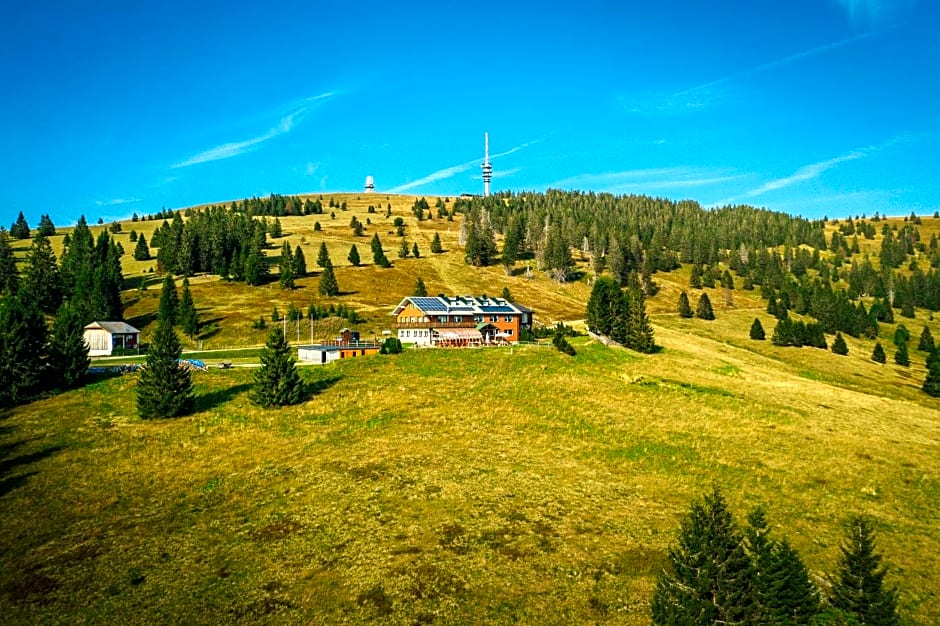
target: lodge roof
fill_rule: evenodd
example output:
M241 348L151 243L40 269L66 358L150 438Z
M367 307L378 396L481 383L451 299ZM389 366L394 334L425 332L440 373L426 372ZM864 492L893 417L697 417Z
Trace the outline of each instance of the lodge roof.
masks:
M84 330L102 329L111 334L137 334L141 331L124 322L102 321L94 321L84 327Z
M460 314L511 314L532 313L531 309L500 298L461 296L448 297L443 295L439 295L435 297L417 297L413 296L404 298L394 311L392 315L398 315L410 303L425 313L437 315Z

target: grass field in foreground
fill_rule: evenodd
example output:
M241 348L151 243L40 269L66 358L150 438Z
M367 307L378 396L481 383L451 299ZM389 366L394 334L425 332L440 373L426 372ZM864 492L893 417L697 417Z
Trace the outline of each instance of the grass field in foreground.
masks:
M940 623L936 557L940 552L940 479L936 463L940 437L937 406L911 383L872 385L902 368L872 364L853 341L848 358L813 349L774 348L745 339L751 313L742 311L711 324L663 316L655 325L663 353L643 356L576 338L573 359L547 348L411 351L392 357L359 358L301 372L314 394L301 406L263 412L248 403L249 370L196 372L197 412L189 417L144 423L134 416L135 375L109 379L8 412L0 422L0 602L5 623L109 622L178 623L274 620L282 623L365 622L381 619L389 623L648 623L653 581L689 501L719 480L739 518L756 503L766 503L773 532L791 539L818 580L834 567L845 514L859 511L873 515L907 623Z

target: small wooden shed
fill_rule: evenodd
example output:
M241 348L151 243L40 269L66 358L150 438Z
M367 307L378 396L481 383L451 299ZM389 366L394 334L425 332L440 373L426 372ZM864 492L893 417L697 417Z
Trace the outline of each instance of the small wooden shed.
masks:
M114 349L137 349L139 345L139 339L140 331L124 322L96 321L85 326L83 335L85 343L89 346L89 356L102 356L111 355Z

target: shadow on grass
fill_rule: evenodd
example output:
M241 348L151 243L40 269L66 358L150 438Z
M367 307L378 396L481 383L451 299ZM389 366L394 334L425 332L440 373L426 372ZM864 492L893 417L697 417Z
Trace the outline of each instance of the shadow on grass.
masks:
M157 316L156 312L150 312L144 314L129 318L127 323L141 330L145 329L148 325L156 320Z
M197 395L194 400L194 412L200 412L210 410L226 403L232 400L237 395L248 390L252 387L252 383L242 383L227 388L216 390L206 394Z
M63 446L52 446L33 452L21 454L9 458L5 458L27 441L20 441L2 445L0 449L0 497L24 485L28 479L38 473L36 470L11 475L19 469L45 459L62 450Z
M332 376L327 378L312 381L308 381L305 385L305 394L307 399L322 393L343 379L341 376Z

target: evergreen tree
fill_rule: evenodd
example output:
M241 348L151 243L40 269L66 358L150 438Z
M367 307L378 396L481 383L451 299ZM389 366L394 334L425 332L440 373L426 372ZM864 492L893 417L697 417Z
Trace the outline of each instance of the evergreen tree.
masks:
M862 625L890 626L899 623L897 611L897 593L895 589L886 587L883 581L888 568L881 566L882 557L875 552L874 531L872 520L863 516L854 516L848 521L846 538L841 548L837 577L832 583L830 603L835 607L854 614Z
M199 327L198 315L190 289L188 278L184 277L182 284L182 292L179 304L178 312L179 324L183 332L191 339L198 333Z
M678 299L678 313L681 318L692 318L694 314L691 308L688 296L686 292L682 291Z
M160 315L157 327L147 353L146 364L140 375L137 388L137 399L138 415L143 419L176 417L189 413L194 405L193 388L190 371L180 366L181 346L171 320Z
M24 402L39 390L43 379L48 331L42 314L33 297L23 291L0 298L0 377L0 406L13 406Z
M502 299L508 302L512 302L513 298L510 290L508 286L504 286L501 295Z
M925 325L919 339L918 350L926 352L932 352L935 348L934 340L929 327Z
M906 341L898 346L894 356L895 363L901 366L906 367L910 367L910 361L908 349Z
M140 234L137 241L133 254L133 259L140 261L151 260L151 254L144 234Z
M330 297L339 295L339 287L334 272L332 264L328 258L327 263L322 272L319 282L319 294Z
M703 287L702 274L700 267L696 264L692 266L690 277L690 287L693 288L700 289Z
M53 314L57 311L62 302L62 289L59 268L49 240L45 235L37 234L34 238L30 249L27 255L27 269L24 279L24 288L31 298L36 300L37 304L44 313Z
M361 262L357 247L354 243L350 249L347 259L354 267L358 267Z
M37 233L49 237L53 237L56 233L55 225L48 214L42 214L39 225L37 229Z
M19 286L19 272L17 268L15 256L10 242L10 238L5 228L0 227L0 295L11 295L15 293Z
M899 324L897 327L893 337L893 343L897 346L908 343L910 337L910 333L907 328L903 324Z
M439 234L435 232L434 236L431 243L430 249L432 253L437 254L442 253L443 251L442 245Z
M265 256L261 250L260 243L256 242L252 242L244 261L244 277L245 281L248 285L255 286L261 285L267 280L269 273L267 261Z
M621 289L612 277L600 277L595 282L587 304L586 317L587 326L591 331L604 336L611 337L614 322L617 317L622 299Z
M298 244L295 248L293 255L293 272L295 277L305 277L307 274L307 267L304 253L301 247Z
M52 334L49 348L51 364L56 385L67 389L77 386L86 374L90 363L88 356L89 349L84 340L84 326L83 321L79 316L78 311L66 301L58 310L54 321Z
M255 372L251 398L254 403L264 408L297 404L303 400L305 391L288 344L280 327L275 326L271 330L265 346L260 355L261 365Z
M837 331L836 336L831 348L832 352L839 355L848 355L848 348L846 343L841 333Z
M708 294L703 292L699 300L696 310L696 316L701 319L706 320L714 320L715 316L712 307Z
M380 267L388 267L388 261L386 257L381 243L378 236L378 233L375 233L371 242L371 248L373 255L373 262Z
M927 375L922 388L924 392L933 397L940 397L940 350L935 349L928 354L926 361Z
M871 358L875 362L883 364L886 363L886 355L884 350L880 342L876 342Z
M270 234L271 238L279 238L283 236L282 226L279 220L276 216L270 230Z
M282 289L295 289L294 270L294 261L289 242L285 241L282 247L279 265L280 270L279 283Z
M419 276L416 280L413 291L413 296L418 297L426 297L428 294L426 287L422 278Z
M30 229L22 211L20 211L16 221L11 225L10 234L13 238L22 240L30 238Z
M759 318L755 318L750 328L750 338L753 340L757 340L761 341L765 339L766 335L762 325Z
M748 624L755 613L751 563L743 547L743 540L734 523L723 496L716 485L711 494L705 496L703 502L694 502L686 518L682 520L677 544L668 549L669 568L659 575L651 607L653 623L658 625L695 624Z
M158 310L158 317L159 319L168 321L170 325L175 325L178 320L179 299L177 293L174 279L172 274L167 273L164 278L160 298Z
M329 252L325 242L322 242L318 251L317 264L319 268L325 268L327 264L331 262Z
M399 247L398 252L398 258L405 258L409 255L410 249L407 240L403 238Z
M420 258L420 251L418 247L417 242L414 242L411 251L412 256L415 258Z
M635 288L629 288L626 294L626 298L628 322L628 335L623 343L627 347L642 353L652 353L656 350L653 331L646 312L644 295L641 289Z

